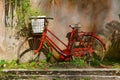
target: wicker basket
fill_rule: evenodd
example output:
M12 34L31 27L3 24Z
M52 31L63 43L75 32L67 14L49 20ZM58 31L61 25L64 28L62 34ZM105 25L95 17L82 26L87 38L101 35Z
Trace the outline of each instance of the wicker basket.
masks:
M45 25L45 16L32 16L31 21L31 22L33 33L43 33Z

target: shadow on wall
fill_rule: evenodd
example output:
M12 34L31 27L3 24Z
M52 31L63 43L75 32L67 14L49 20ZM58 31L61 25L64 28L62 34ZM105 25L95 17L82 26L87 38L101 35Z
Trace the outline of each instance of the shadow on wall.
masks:
M54 35L55 34L59 37L60 37L62 41L67 42L67 39L65 38L66 34L70 31L70 27L69 29L68 25L76 23L79 23L83 25L81 29L83 31L91 32L89 31L95 32L103 36L104 34L104 26L103 26L105 23L106 18L107 18L110 13L111 8L112 4L111 2L113 1L109 0L52 0L50 1L52 2L48 2L51 0L47 0L40 3L40 9L42 9L45 13L49 13L47 14L54 17L54 23L50 26L53 26L49 28L53 31Z
M117 45L117 47L114 45L119 44L119 40L117 39L118 40L114 39L117 37L118 38L116 33L117 33L117 31L115 32L110 30L109 28L112 28L110 29L114 30L115 27L117 29L118 23L120 22L116 21L110 21L114 19L116 20L118 18L116 17L119 11L120 5L119 7L120 0L70 0L52 0L49 2L51 0L46 0L46 1L40 3L40 7L42 10L55 18L54 23L50 26L54 26L49 28L51 29L51 30L64 41L66 41L65 36L66 33L69 32L70 29L67 26L67 25L80 22L83 25L82 30L87 31L91 31L96 32L102 37L103 37L106 42L109 42L109 40L111 45L108 44L109 49L108 51L109 55L114 53L116 54L120 53L119 51L119 47ZM111 24L115 24L114 27L105 28L105 26L114 26ZM112 38L110 39L108 39L108 38L109 35ZM108 24L104 26L107 22ZM111 32L111 36L110 34Z
M120 61L119 59L120 57L120 21L116 21L114 20L106 24L106 28L108 29L108 33L112 33L108 35L110 36L109 39L111 43L108 48L108 50L106 56L107 58L113 61ZM120 16L120 15L119 14L119 16Z

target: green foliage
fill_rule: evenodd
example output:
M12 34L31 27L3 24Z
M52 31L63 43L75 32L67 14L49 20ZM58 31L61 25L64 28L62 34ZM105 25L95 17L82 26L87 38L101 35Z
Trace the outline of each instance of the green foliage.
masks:
M14 4L17 4L16 15L14 16L16 16L18 20L17 19L17 24L15 28L17 31L17 35L23 36L26 37L28 33L29 22L30 10L30 0L19 0L21 1L16 1L18 2Z
M4 67L4 64L6 64L6 61L5 60L1 60L0 63L0 68Z
M17 13L18 23L17 28L27 27L28 25L28 21L29 17L30 13L29 15L30 9L30 4L29 0L21 0L19 3L19 5L16 11Z
M17 66L17 61L16 60L12 60L12 61L7 63L5 67L8 68L6 67L12 68L16 68Z
M43 13L43 11L39 9L37 9L31 8L30 11L30 16L37 16L48 15L45 13Z
M83 58L76 58L76 59L71 61L70 64L76 67L87 67L88 65L85 61L85 59Z
M18 28L21 27L27 27L28 25L30 16L39 16L43 14L43 12L41 10L32 8L30 6L30 0L21 0L20 2L20 6L18 6L17 10L18 24Z
M14 69L12 68L17 69L21 68L24 69L42 69L55 68L53 69L58 68L58 69L61 68L84 68L89 67L88 63L85 62L84 58L76 58L75 60L68 62L61 62L54 64L56 63L49 63L45 60L42 60L37 62L25 63L17 64L17 60L13 60L9 62L8 62L4 60L0 60L0 69L6 69L4 68L8 69L12 69L10 68ZM97 59L96 58L92 58L91 67L99 67L101 63L102 64L108 66L113 66L110 68L120 68L120 63L118 63L106 60L106 61L101 62Z
M32 62L29 64L31 67L36 65L36 62Z
M49 57L53 56L53 52L49 52L51 53L48 53L47 58L51 58Z
M30 16L39 16L45 14L41 11L43 10L31 8L30 4L30 0L19 0L21 1L17 1L19 2L15 4L17 4L17 8L16 11L17 15L14 16L17 16L17 20L18 19L16 28L17 30L17 35L25 37L29 37L27 36L31 35L32 31L31 32L30 19L29 21Z
M120 68L120 62L116 61L108 60L110 59L106 59L100 63L103 64L107 66L110 66L112 68Z
M29 63L23 63L19 65L18 64L18 68L28 69L27 68L29 69L28 64Z
M114 63L112 67L113 68L120 68L120 63Z
M99 62L101 61L96 58L92 58L91 63L92 66L99 66L101 62Z
M36 69L37 68L44 69L49 67L49 63L46 62L46 60L42 60L38 62L25 63L17 64L17 60L13 60L9 62L8 62L4 60L0 60L0 69L6 69L4 68L9 69L13 68L16 69L20 68L25 69Z
M41 60L41 63L46 64L48 62L45 60Z

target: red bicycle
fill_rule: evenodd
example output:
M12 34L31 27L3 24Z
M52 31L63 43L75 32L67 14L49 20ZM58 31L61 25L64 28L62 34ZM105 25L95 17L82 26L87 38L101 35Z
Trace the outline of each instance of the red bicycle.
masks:
M18 49L18 61L19 63L28 61L32 61L42 59L46 59L48 61L52 58L59 61L69 61L74 58L78 57L89 56L93 53L95 53L102 58L103 58L104 54L103 55L105 49L105 45L103 41L93 32L86 32L80 31L79 32L80 28L79 24L68 25L72 28L71 32L68 32L67 36L66 36L68 39L68 43L66 44L62 41L56 36L48 29L48 19L52 19L54 18L46 17L31 17L32 25L32 29L35 29L36 29L36 32L33 30L34 34L35 35L31 37L27 37L20 45ZM55 38L57 40L64 46L65 46L65 49L61 49L48 35L49 34ZM53 52L56 51L59 56L59 58L58 60ZM39 25L39 29L37 28ZM29 44L29 48L28 46Z

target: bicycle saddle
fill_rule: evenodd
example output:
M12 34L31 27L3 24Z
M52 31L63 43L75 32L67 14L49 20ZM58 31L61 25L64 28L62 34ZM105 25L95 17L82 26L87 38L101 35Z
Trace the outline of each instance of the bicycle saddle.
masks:
M72 24L70 25L69 26L69 27L74 28L81 28L81 25L79 24Z

